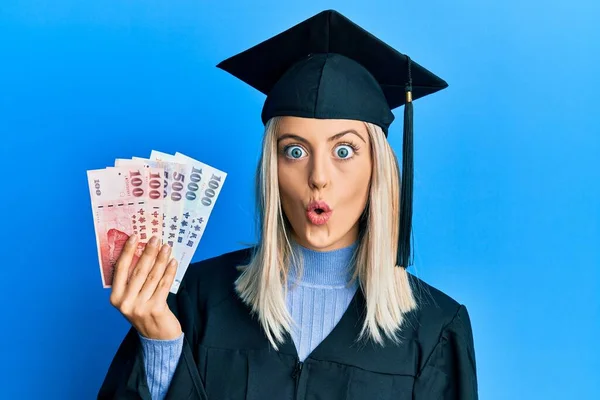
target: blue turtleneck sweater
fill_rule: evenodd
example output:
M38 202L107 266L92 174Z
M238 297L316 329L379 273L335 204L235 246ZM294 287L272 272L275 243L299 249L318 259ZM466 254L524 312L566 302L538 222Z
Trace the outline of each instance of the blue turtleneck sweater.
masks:
M294 251L302 256L304 260L303 273L300 280L296 280L297 266L293 263L290 269L288 291L286 302L295 324L292 330L291 335L296 347L300 360L303 361L329 334L338 323L353 297L358 287L357 281L349 285L353 269L350 263L357 244L336 250L323 252L311 250L293 242L292 246Z
M286 303L294 322L291 334L301 362L325 339L337 324L346 310L358 287L358 282L349 285L352 272L351 260L358 243L337 250L321 252L308 249L292 240L292 250L303 259L303 272L298 280L297 274L299 270L296 263L291 264L288 279L288 291ZM153 399L163 399L167 392L181 354L183 342L183 333L179 338L172 340L155 340L146 338L140 335L144 357L144 361L148 385Z

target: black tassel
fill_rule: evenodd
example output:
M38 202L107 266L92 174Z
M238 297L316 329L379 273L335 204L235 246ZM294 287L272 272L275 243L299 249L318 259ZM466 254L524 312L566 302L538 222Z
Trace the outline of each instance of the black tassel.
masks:
M406 102L404 108L403 154L402 161L400 205L399 231L397 255L396 265L406 269L412 264L411 255L411 245L413 202L413 177L414 173L413 146L413 115L412 92L412 81L410 67L410 57L408 60L408 83L406 89Z

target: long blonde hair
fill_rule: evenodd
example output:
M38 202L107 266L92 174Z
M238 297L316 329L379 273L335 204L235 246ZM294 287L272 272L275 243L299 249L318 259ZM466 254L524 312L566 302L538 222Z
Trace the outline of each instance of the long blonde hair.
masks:
M380 127L370 123L365 123L370 136L373 165L368 203L361 218L361 225L355 261L354 279L358 279L366 300L366 311L359 339L368 338L382 345L385 337L395 342L400 343L398 335L405 321L405 315L417 307L407 272L404 268L395 266L398 234L400 177L397 159ZM235 283L237 293L258 317L268 339L276 350L283 341L285 333L290 331L293 321L286 305L287 277L293 250L290 243L291 229L282 210L280 199L277 164L277 134L280 117L275 117L267 122L263 139L262 152L256 171L257 230L260 238L249 263L238 268L243 271Z

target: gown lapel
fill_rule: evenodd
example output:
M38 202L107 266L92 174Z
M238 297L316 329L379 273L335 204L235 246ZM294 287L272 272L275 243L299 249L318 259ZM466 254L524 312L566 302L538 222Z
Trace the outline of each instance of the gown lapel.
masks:
M307 359L328 360L334 361L348 351L348 348L357 346L356 340L362 327L365 302L364 297L360 288L358 288L340 320L333 329L315 349L308 355ZM281 346L279 351L284 354L291 355L298 359L297 349L290 334L286 332L285 340Z

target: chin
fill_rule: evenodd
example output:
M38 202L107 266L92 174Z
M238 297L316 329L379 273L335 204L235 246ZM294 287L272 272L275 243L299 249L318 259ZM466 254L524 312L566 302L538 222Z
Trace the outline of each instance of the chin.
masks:
M338 245L342 238L340 235L331 234L327 229L319 229L315 230L308 228L299 234L301 235L296 234L297 240L300 244L311 249L319 251L326 251L345 246Z
M311 235L311 236L306 237L305 241L308 246L313 249L321 251L325 251L333 245L335 241L328 237L322 237L320 234L315 237Z

